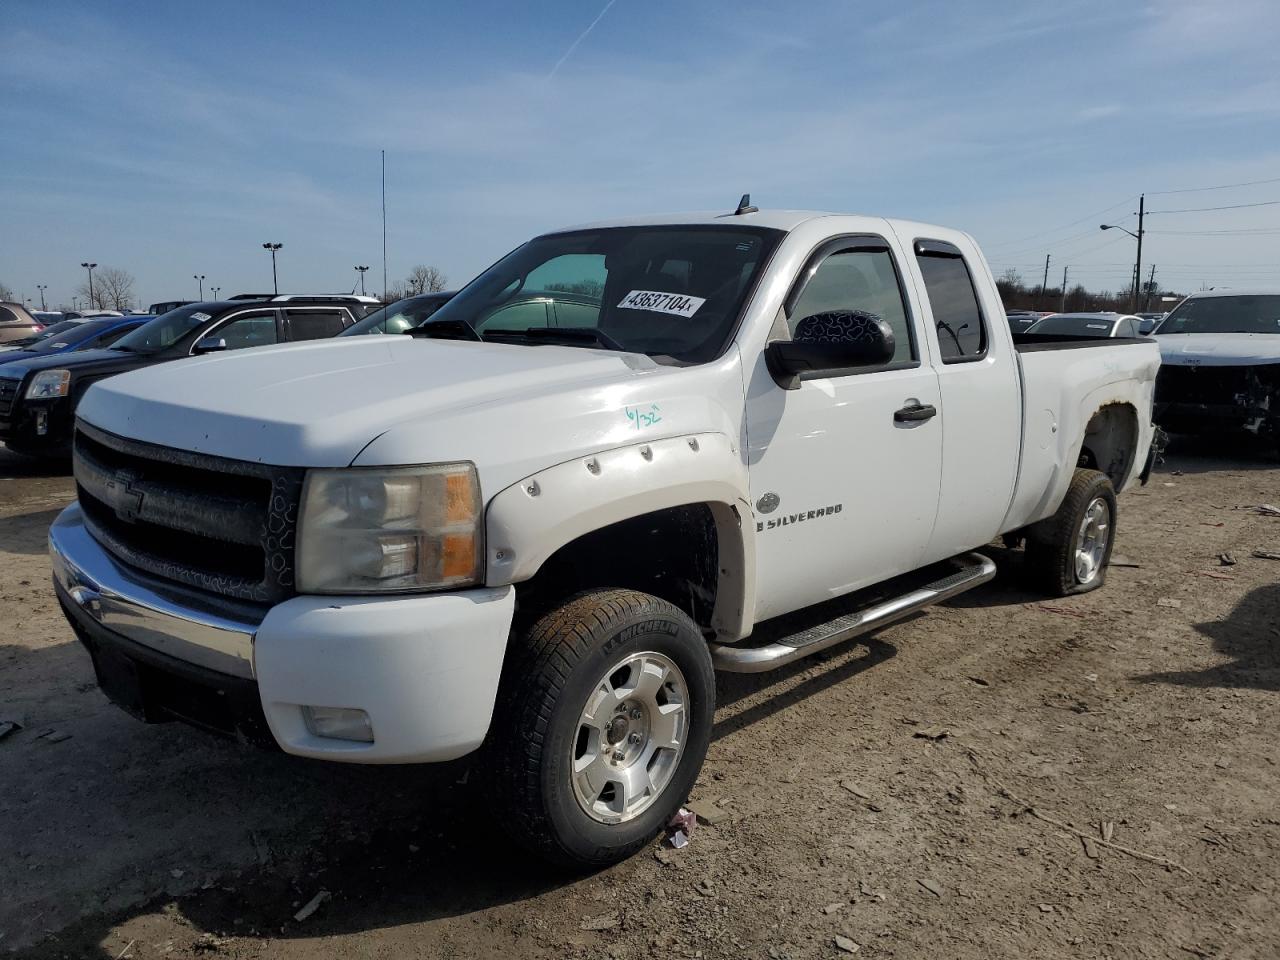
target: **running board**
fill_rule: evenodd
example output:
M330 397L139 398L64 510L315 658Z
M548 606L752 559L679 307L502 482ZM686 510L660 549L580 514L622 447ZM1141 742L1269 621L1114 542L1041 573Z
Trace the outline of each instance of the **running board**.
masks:
M953 559L959 570L923 587L796 633L764 646L753 647L712 643L710 648L714 666L717 670L739 673L757 673L775 669L896 621L989 581L995 576L996 567L993 561L979 553L968 553Z

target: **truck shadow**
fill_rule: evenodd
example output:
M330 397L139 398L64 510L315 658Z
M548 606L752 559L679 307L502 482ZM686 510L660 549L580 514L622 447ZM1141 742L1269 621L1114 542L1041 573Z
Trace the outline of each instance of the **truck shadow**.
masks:
M7 553L35 556L43 556L47 551L47 539L49 527L64 507L57 507L4 517L0 517L0 548ZM41 578L46 577L46 570L42 567L38 573Z
M1212 649L1231 660L1204 669L1153 673L1135 677L1139 682L1173 684L1195 688L1226 688L1280 691L1280 584L1268 584L1247 593L1226 619L1196 624L1195 629L1210 640Z
M71 474L71 460L67 458L44 458L24 456L14 453L0 444L0 478L49 478L66 477Z

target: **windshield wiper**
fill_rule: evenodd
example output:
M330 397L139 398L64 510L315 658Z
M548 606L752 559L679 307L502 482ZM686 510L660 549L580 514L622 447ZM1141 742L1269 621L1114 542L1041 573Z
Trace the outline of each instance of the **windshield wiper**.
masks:
M539 327L522 330L490 331L489 336L509 336L531 340L564 341L575 344L579 343L592 342L606 349L621 352L631 352L614 338L594 327Z
M449 319L449 320L430 321L404 331L405 335L417 338L456 339L483 342L485 338L469 323L464 320Z

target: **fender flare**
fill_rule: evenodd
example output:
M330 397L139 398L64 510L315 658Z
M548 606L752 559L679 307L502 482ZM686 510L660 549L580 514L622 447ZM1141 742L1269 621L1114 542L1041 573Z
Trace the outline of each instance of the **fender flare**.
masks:
M499 586L529 580L555 552L584 535L619 522L667 508L703 503L709 507L716 525L718 545L717 599L711 622L720 642L733 642L749 634L755 603L755 532L750 506L747 470L730 438L720 433L698 433L628 445L568 461L531 475L495 494L486 510L486 586Z

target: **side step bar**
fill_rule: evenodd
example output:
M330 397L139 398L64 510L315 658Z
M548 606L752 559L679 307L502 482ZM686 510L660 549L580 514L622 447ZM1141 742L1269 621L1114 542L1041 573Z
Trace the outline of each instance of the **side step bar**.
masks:
M991 580L996 574L995 562L980 554L967 553L952 560L959 568L955 573L898 597L882 601L860 611L842 616L760 647L745 647L737 645L712 644L710 649L715 669L727 672L746 673L765 672L783 666L880 627L885 626L930 606L948 599Z

